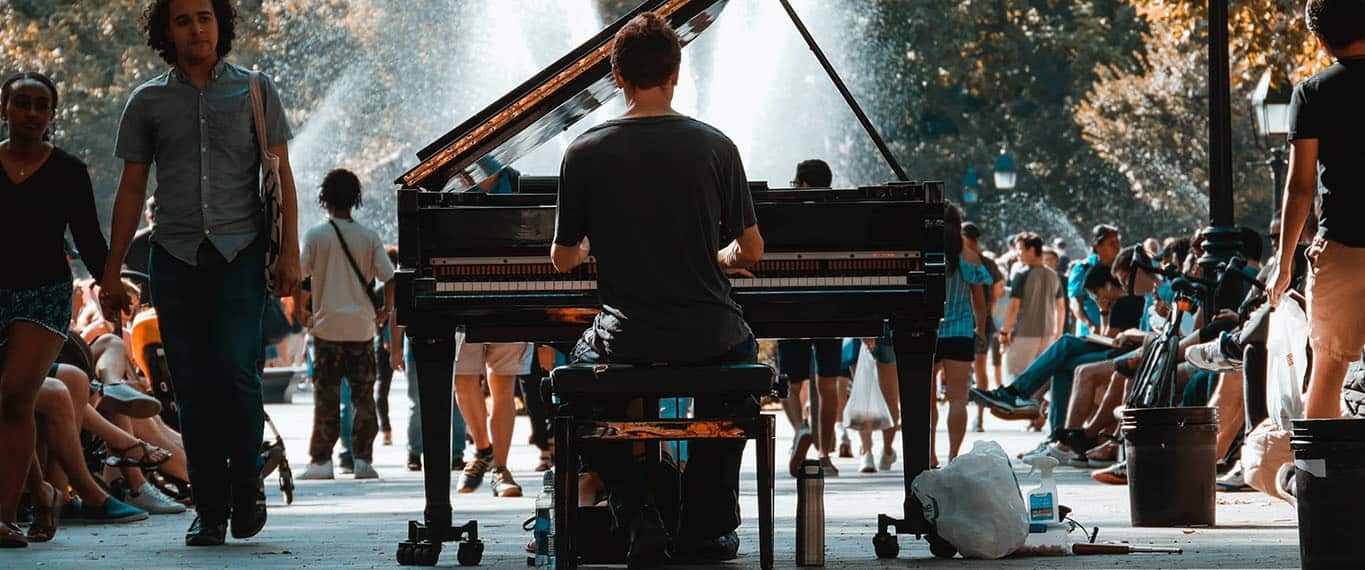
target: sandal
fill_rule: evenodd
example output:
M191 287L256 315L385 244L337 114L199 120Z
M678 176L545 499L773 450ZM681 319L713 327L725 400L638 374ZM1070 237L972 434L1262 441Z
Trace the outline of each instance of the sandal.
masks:
M26 540L31 543L48 542L54 538L58 528L59 515L65 498L57 489L48 483L44 483L43 488L49 490L51 499L47 501L38 500L39 495L35 494L33 498L33 520L29 527Z
M19 527L15 524L11 522L0 522L0 548L22 548L28 546L28 541Z
M164 463L173 457L174 453L149 443L140 439L136 439L134 444L121 449L109 448L111 456L105 460L105 464L114 467L154 468ZM136 448L141 450L137 460L127 455Z

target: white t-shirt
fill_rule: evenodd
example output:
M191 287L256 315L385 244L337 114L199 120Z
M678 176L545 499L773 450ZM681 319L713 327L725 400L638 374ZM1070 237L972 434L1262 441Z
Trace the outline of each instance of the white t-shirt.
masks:
M312 307L314 311L311 332L315 338L338 342L370 341L376 335L375 310L338 240L337 234L330 223L324 222L308 230L304 235L301 255L302 275L311 278ZM357 266L367 282L372 278L382 282L390 281L395 269L384 250L383 242L375 232L351 220L333 219L343 236Z

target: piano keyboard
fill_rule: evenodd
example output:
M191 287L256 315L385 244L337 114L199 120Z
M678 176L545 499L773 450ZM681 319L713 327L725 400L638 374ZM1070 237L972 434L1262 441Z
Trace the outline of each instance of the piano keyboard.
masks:
M732 286L737 289L894 287L907 285L907 273L924 269L919 251L883 252L860 252L775 253L767 256L752 271L756 278L731 278ZM437 292L520 292L593 291L597 289L595 260L590 258L572 273L557 273L545 258L510 257L506 258L435 258L431 260L433 276L437 281Z
M731 285L737 289L764 288L890 287L907 285L907 278L903 276L869 276L867 277L821 277L799 278L731 278ZM597 289L597 280L569 280L565 281L511 281L489 282L438 282L436 288L437 292L516 292L593 291Z

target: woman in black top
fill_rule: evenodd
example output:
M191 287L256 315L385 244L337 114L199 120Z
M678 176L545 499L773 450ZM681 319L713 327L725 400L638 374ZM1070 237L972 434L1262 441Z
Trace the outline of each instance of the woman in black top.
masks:
M49 129L59 99L55 84L44 75L29 72L11 76L0 85L0 117L9 129L9 139L0 143L0 214L0 283L0 459L0 546L24 546L26 542L13 523L35 445L35 403L39 389L64 342L72 311L72 275L64 254L64 233L70 228L87 267L102 272L107 254L106 242L99 228L90 178L85 163L49 143Z

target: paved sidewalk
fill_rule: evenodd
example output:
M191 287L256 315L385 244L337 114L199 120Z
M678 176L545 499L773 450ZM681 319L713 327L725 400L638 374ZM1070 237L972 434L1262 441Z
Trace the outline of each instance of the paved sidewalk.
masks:
M285 507L274 476L267 482L271 520L262 534L248 542L229 541L226 547L190 549L181 541L192 514L156 516L147 521L125 525L64 527L53 542L0 553L0 568L286 568L395 567L395 545L406 536L406 521L419 517L423 507L421 474L406 472L404 440L408 406L402 376L398 376L390 396L395 439L393 447L376 446L375 464L382 480L299 481L294 504ZM903 500L900 464L888 473L858 475L856 459L837 460L844 476L826 481L827 567L1082 568L1291 568L1300 566L1295 511L1287 504L1257 493L1219 494L1218 528L1174 529L1132 528L1128 522L1128 488L1095 484L1084 471L1067 468L1057 470L1061 502L1076 509L1073 517L1089 526L1100 526L1100 540L1127 540L1131 543L1182 547L1185 554L1011 559L996 561L934 560L923 542L902 537L900 560L877 561L870 545L878 512L897 513ZM455 497L456 520L477 519L486 547L482 567L511 568L525 567L523 522L531 515L541 479L533 470L539 454L525 442L530 430L523 417L518 419L510 465L526 492L525 498L494 498L487 490ZM304 470L311 427L311 393L300 393L293 404L267 406L284 435L296 475ZM782 469L777 478L776 548L778 567L793 568L795 483ZM757 539L751 447L742 478L742 506L746 523L741 529L741 558L723 568L757 567ZM966 449L977 439L997 440L1011 453L1033 448L1040 435L1022 431L1022 423L998 421L988 415L985 434L968 434ZM779 418L779 466L792 430ZM442 554L441 567L456 567L454 545ZM1024 488L1035 486L1036 478L1025 478L1026 466L1016 465ZM940 435L939 450L947 450L946 437Z

